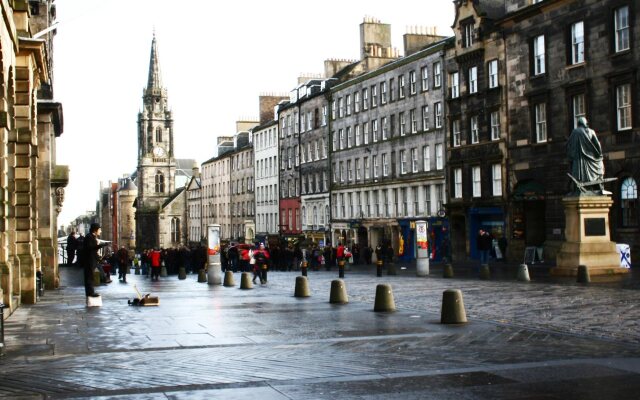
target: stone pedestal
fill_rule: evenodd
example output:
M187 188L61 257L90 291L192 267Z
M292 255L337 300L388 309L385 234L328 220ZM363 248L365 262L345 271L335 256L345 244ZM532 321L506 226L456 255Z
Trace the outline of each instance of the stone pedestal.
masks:
M610 241L609 218L609 210L613 202L609 196L579 196L563 198L566 225L565 230L565 240L562 244L556 258L556 267L551 270L551 274L557 276L576 276L579 264L588 266L591 275L608 275L628 273L628 269L620 267L620 260L615 243Z

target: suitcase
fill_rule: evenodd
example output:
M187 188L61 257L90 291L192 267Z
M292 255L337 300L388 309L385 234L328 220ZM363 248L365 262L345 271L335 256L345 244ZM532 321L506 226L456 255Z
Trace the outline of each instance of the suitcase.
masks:
M143 297L138 290L136 285L133 285L138 297L128 301L128 305L141 306L159 306L159 298L156 296L150 296L150 294L147 294Z

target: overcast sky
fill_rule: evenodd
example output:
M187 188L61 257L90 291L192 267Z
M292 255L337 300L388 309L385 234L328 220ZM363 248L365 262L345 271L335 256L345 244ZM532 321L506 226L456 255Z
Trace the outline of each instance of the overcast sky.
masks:
M235 0L222 2L210 0L177 1L173 0L57 0L57 19L60 23L54 45L54 96L62 103L64 112L64 132L57 142L57 163L70 166L70 178L59 223L66 224L88 210L94 210L101 182L107 182L134 171L137 164L137 114L142 106L142 93L147 81L151 40L155 27L163 80L174 117L175 150L177 158L194 158L200 163L213 156L216 136L234 134L237 118L258 117L258 95L269 92L286 93L296 86L297 77L304 73L323 73L323 60L330 58L359 59L359 26L365 16L373 17L391 25L393 45L402 53L402 36L409 26L435 26L442 35L450 35L454 16L452 0L410 0L393 2L386 0L326 0L313 2L302 0L260 1Z

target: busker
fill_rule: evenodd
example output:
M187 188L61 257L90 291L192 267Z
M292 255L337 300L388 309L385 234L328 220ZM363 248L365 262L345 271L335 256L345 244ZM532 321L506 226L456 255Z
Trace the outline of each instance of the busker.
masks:
M84 238L82 251L81 251L79 259L84 270L85 288L85 293L87 297L97 297L100 295L94 291L94 270L98 268L101 258L97 251L100 249L110 244L106 242L98 245L98 237L101 233L101 228L99 223L92 223L90 227L90 233Z

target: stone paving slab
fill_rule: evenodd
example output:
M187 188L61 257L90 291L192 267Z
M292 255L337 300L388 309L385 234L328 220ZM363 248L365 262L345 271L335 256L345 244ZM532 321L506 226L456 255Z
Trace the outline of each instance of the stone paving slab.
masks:
M300 300L292 296L296 273L270 273L270 283L249 291L197 283L194 274L183 282L172 276L155 283L137 275L129 278L143 291L159 295L162 303L157 307L133 307L126 305L133 292L129 284L102 286L104 308L84 308L83 288L72 283L60 290L48 292L39 304L21 307L6 322L7 355L0 360L0 398L77 398L190 399L194 398L327 399L437 398L476 399L501 398L527 399L558 398L632 398L608 382L618 382L631 390L639 389L640 349L636 342L637 336L622 335L637 309L628 305L638 297L634 289L619 293L615 288L541 283L525 284L464 279L450 280L404 276L377 278L363 274L349 274L346 279L351 303L344 305L328 304L330 282L337 274L326 272L309 273L312 297ZM439 303L443 289L462 286L471 323L459 326L439 325ZM374 286L381 281L392 283L399 311L392 313L373 313ZM577 326L539 315L542 307L560 317L588 311L589 306L609 307L610 314L626 310L619 318L575 318ZM63 282L71 282L79 271L63 270ZM600 331L589 329L601 322L607 322ZM501 292L499 300L489 292Z

